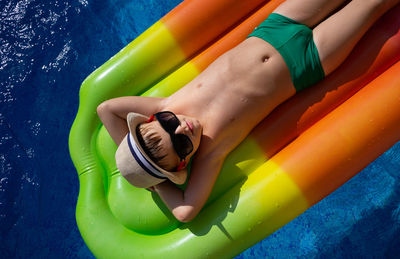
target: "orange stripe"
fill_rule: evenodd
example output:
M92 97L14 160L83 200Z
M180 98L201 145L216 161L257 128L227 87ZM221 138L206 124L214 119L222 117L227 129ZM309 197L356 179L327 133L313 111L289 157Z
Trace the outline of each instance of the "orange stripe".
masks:
M252 135L260 145L268 157L270 157L312 125L323 117L384 71L393 64L400 59L400 31L397 30L400 26L400 5L384 16L376 23L355 48L353 52L343 65L326 79L319 84L303 91L299 93L276 109L253 131Z
M206 50L201 53L191 61L198 69L202 71L214 61L217 57L221 55L228 50L234 47L244 40L254 29L257 26L268 17L268 16L275 8L281 4L285 0L273 0L268 3L231 31L218 41L212 45Z
M272 158L298 185L311 205L316 203L352 177L394 144L400 140L400 76L400 62L399 62L381 75L336 109L306 131L295 140Z
M179 5L165 16L161 20L174 36L188 58L202 48L207 45L234 25L238 23L242 18L246 16L263 3L268 2L264 0L248 0L244 1L228 0L200 0L186 0Z

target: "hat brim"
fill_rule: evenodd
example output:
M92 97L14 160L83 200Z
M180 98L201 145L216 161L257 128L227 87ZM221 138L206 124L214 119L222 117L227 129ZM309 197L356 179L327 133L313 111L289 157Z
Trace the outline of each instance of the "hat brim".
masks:
M140 144L137 144L137 146L143 155L157 170L163 174L170 180L174 183L177 184L184 184L186 180L187 176L187 171L186 169L175 172L170 172L160 167L150 159L146 153L140 145ZM131 112L127 114L127 121L128 127L135 142L139 143L138 138L136 133L136 129L138 125L147 121L148 121L149 117L137 113Z
M164 175L164 179L157 177L146 172L143 168L137 161L132 154L128 143L128 139L131 134L127 134L122 141L119 146L115 154L116 165L119 170L121 175L131 184L136 187L141 188L147 188L158 184L166 180L166 178Z

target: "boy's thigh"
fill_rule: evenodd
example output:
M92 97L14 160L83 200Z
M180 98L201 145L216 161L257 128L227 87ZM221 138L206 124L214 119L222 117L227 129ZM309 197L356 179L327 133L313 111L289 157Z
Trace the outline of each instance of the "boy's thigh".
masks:
M278 7L273 11L275 12L292 19L311 28L312 28L318 24L324 19L332 12L345 2L347 0L287 0Z

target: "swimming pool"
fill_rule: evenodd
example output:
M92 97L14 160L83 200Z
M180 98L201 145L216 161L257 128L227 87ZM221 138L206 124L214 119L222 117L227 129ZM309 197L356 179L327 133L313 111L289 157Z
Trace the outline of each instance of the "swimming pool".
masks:
M43 258L93 258L80 236L75 220L75 208L79 184L75 169L69 157L67 142L70 128L78 107L78 90L83 79L181 1L112 0L100 1L79 0L73 1L6 0L0 2L0 51L1 55L0 72L0 167L0 218L1 248L4 258L24 257ZM268 238L241 254L237 258L268 257L284 258L291 257L383 257L395 257L400 251L400 202L400 142L334 193Z

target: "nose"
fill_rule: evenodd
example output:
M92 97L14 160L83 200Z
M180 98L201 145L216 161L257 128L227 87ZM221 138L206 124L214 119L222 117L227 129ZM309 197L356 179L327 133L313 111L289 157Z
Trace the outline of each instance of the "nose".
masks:
M176 128L175 133L176 134L185 134L186 130L187 132L186 125L183 125L181 124Z

